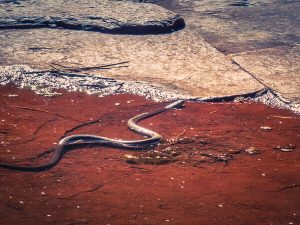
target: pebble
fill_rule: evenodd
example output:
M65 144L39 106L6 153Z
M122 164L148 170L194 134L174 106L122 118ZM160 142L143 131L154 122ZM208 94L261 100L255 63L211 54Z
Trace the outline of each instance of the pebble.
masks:
M272 128L268 126L261 126L260 129L265 130L271 130Z
M218 207L223 208L223 204L219 204Z
M113 105L118 106L121 104L117 102Z
M138 159L138 157L128 154L125 154L124 157L128 159Z
M9 94L8 97L18 97L18 95L16 94Z
M293 151L296 147L296 146L292 144L287 144L289 145L277 146L272 149L277 150L279 150L283 152L289 152Z
M23 201L19 201L20 204L24 204L24 202Z
M255 147L250 147L244 150L244 151L248 153L249 155L253 155L258 154L261 152L259 150L254 148Z

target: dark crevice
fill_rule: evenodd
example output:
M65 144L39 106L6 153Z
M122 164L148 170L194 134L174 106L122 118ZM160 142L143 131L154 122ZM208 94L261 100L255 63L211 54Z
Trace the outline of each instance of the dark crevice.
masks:
M79 30L92 31L104 33L108 34L129 35L139 35L162 34L166 34L183 29L185 25L184 19L179 16L173 19L175 20L173 24L168 24L170 22L166 21L167 25L161 24L163 25L153 25L149 24L143 25L122 25L116 28L110 29L103 27L95 26L91 25L75 24L70 24L63 21L56 21L51 23L47 22L42 23L38 24L34 23L21 23L11 25L7 24L3 24L0 26L0 30L9 29L22 29L45 28L60 28L72 30Z

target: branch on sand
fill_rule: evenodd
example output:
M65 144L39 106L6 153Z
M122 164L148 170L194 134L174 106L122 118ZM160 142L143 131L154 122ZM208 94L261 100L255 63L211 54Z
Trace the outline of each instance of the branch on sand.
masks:
M107 70L117 68L122 68L130 66L128 65L129 61L125 61L123 62L122 62L111 64L102 65L90 67L74 67L66 66L56 63L52 63L51 62L50 67L54 69L50 70L36 71L24 72L24 74L47 73L57 74L59 75L78 76L87 76L87 74L77 74L77 73L89 71L102 70ZM112 80L111 78L101 78L104 79Z

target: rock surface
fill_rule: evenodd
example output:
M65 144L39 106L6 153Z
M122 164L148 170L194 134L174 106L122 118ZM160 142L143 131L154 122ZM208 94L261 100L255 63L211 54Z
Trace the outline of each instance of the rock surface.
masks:
M300 63L300 48L298 44L293 46L284 46L273 48L269 48L257 51L247 52L235 54L231 55L231 58L248 71L251 71L259 80L261 82L267 86L272 87L274 90L283 95L291 101L300 104Z
M299 17L297 13L299 6L296 1L252 1L247 4L241 4L244 2L224 0L220 1L161 0L156 3L183 15L187 24L184 30L167 35L149 36L110 35L92 32L76 31L57 29L41 29L21 30L9 29L0 31L0 41L2 53L0 60L0 65L27 64L34 69L50 69L49 65L53 62L74 66L92 66L123 61L129 61L129 67L98 72L102 75L119 79L134 80L143 80L165 84L172 88L183 90L192 95L198 97L237 95L254 91L267 86L291 101L299 104L299 69L297 62L299 55L299 31L297 21ZM124 2L130 4L142 6L151 4Z
M52 27L50 28L61 27L71 29L78 29L98 31L108 33L146 34L153 33L167 33L184 27L184 20L179 15L154 4L139 4L127 1L117 1L105 0L101 1L93 0L44 0L29 0L27 1L21 1L16 4L10 3L2 4L0 11L0 28L27 28Z
M250 0L248 6L239 5L235 3L242 3L244 0L205 0L201 1L187 0L161 0L156 3L170 10L180 13L185 18L187 26L202 35L208 42L213 44L217 49L226 54L250 51L280 46L293 45L300 42L299 16L300 6L299 1L271 0Z
M272 89L294 102L299 104L300 88L300 71L299 62L300 52L299 48L300 34L299 24L300 16L300 6L299 1L271 0L262 1L258 0L244 1L246 0L205 0L201 1L185 0L159 0L157 4L181 14L185 19L187 25L185 29L190 29L194 31L204 38L209 43L221 52L226 55L228 60L230 60L263 85Z
M257 82L248 74L235 65L221 53L219 52L202 38L194 32L190 30L184 30L166 35L149 35L145 36L125 35L113 35L94 32L77 31L53 29L32 29L28 30L4 30L0 31L0 42L2 50L2 58L0 58L0 64L4 65L23 64L28 64L33 69L52 69L49 65L53 62L68 66L79 66L86 67L111 63L117 63L123 61L128 61L128 67L106 70L102 70L95 73L109 77L128 80L140 80L159 83L162 83L175 89L181 89L191 95L199 97L221 96L247 93L263 88L263 86Z

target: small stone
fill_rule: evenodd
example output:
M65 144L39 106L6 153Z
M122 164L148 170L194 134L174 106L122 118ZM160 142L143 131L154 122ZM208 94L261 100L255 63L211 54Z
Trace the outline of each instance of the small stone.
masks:
M283 152L289 152L293 151L296 147L296 146L292 144L287 144L289 145L277 146L272 149L277 150L279 150Z
M138 157L128 154L125 154L124 157L128 159L138 159Z
M9 94L8 97L18 97L18 95L16 94Z
M260 129L265 130L271 130L272 128L268 126L261 126Z
M113 105L118 106L121 104L117 102Z
M42 195L46 195L46 193L45 192L41 192Z
M218 207L223 208L223 204L219 204Z
M49 214L45 215L48 217L51 217L51 215Z
M248 147L250 148L245 149L245 153L246 151L249 155L253 155L258 154L261 152L253 147Z
M264 177L267 175L264 173L260 174Z
M202 139L198 142L203 145L207 145L208 143L208 142Z
M231 154L237 154L241 152L241 150L231 149L230 149L227 151Z
M19 201L20 204L24 204L24 202L23 201Z

